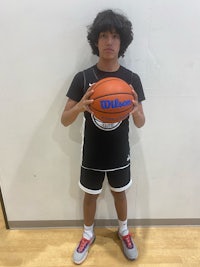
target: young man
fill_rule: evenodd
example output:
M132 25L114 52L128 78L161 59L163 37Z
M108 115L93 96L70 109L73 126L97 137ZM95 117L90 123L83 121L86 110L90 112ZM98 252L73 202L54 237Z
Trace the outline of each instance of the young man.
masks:
M84 218L84 229L82 238L74 252L73 259L76 264L80 264L86 259L89 248L95 239L94 228L94 222L96 207L96 201L98 196L101 192L105 175L107 176L111 191L113 196L119 223L118 235L122 243L124 254L128 259L133 260L137 258L138 252L127 226L127 202L125 190L131 186L132 181L130 175L130 163L129 132L129 118L117 123L100 123L90 111L89 106L93 100L88 98L93 94L92 84L103 78L112 76L120 78L126 81L133 88L134 102L133 100L134 108L130 115L133 119L134 123L137 127L142 127L145 122L145 117L143 111L142 102L145 98L141 82L138 75L120 65L118 59L122 56L133 39L132 24L126 17L111 10L106 10L98 14L93 23L88 30L88 35L87 37L93 53L99 57L97 64L83 71L76 74L67 93L68 99L62 115L61 121L64 126L67 126L74 122L79 114L84 112L84 137L82 153L82 161L79 186L85 193L83 206Z

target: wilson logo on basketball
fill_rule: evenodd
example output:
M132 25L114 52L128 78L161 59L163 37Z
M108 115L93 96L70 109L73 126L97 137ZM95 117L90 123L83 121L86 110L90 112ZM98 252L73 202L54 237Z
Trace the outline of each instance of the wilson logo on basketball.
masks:
M102 109L112 109L124 107L132 105L132 101L131 100L119 101L119 99L115 99L113 100L101 100L100 103Z

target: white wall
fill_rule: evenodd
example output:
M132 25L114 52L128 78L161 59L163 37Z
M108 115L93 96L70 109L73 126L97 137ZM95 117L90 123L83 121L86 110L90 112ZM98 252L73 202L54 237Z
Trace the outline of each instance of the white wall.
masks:
M200 58L200 35L199 31L200 19L200 4L198 0L143 0L139 1L127 0L122 1L106 0L97 1L89 0L50 0L36 0L32 1L20 0L0 0L0 75L0 182L9 221L38 220L82 220L82 200L83 194L78 187L81 138L80 136L81 116L71 127L65 128L60 124L60 117L66 101L65 94L75 73L95 63L97 59L92 55L86 39L86 27L101 9L114 8L122 9L133 22L135 38L121 63L139 74L142 80L147 100L143 103L147 121L144 128L137 130L131 123L132 170L135 180L134 185L128 190L129 218L200 218L200 178L200 152L199 134L200 130L200 92L199 88ZM100 198L96 218L111 219L116 217L111 196L106 185Z

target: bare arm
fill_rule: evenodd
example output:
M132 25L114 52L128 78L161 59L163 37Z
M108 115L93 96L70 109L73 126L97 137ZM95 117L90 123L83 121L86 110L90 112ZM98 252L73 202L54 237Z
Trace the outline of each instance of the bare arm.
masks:
M82 112L86 111L90 112L89 105L93 102L92 98L90 101L89 97L92 95L93 91L91 87L90 87L82 98L79 102L77 102L71 99L68 99L65 107L61 117L61 122L64 126L68 126L74 122L79 114Z
M133 103L134 107L132 112L131 112L135 126L139 128L143 126L145 123L145 116L143 110L142 103L140 102L138 102L138 98L137 94L134 90L133 88L133 92L134 98Z
M133 112L132 115L134 123L136 126L136 127L140 128L141 127L145 124L145 118L143 110L142 103L138 103L137 111Z

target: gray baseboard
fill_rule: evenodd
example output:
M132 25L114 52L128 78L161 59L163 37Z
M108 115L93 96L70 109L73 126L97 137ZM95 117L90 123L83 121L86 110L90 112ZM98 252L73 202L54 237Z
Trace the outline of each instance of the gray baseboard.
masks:
M83 225L83 221L81 220L41 220L37 221L8 221L9 229L18 229L49 228L53 228L82 227ZM142 227L163 226L200 226L200 218L179 218L175 219L129 219L128 224L131 227ZM113 219L104 219L106 220L101 219L97 219L96 221L95 219L95 226L98 227L116 227L118 224L117 220Z

